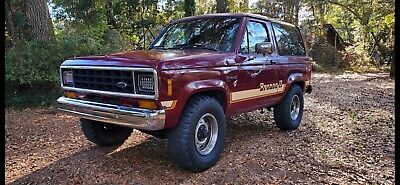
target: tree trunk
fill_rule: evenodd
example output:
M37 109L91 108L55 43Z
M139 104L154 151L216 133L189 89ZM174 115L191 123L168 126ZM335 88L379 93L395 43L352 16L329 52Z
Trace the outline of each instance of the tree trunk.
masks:
M228 7L228 0L217 0L216 3L216 9L217 13L225 13L229 12Z
M195 13L196 8L195 7L195 1L193 0L184 0L184 7L185 17L189 16L193 16Z
M15 44L18 40L18 38L14 28L13 20L14 12L15 12L14 9L11 4L8 0L6 0L5 3L5 16L6 14L5 20L5 24L6 30L11 40L12 44L12 46L15 46Z
M300 0L298 0L295 2L294 9L295 9L294 12L294 23L295 25L299 25L299 14L300 4Z
M318 2L315 8L317 9L318 13L318 22L321 22L321 24L325 24L324 15L325 13L323 5L321 2Z
M30 1L25 1L24 6L24 13L26 21L26 23L30 30L26 30L33 39L36 39L40 41L48 41L54 38L54 31L53 24L51 20L49 11L46 0L28 0Z
M391 65L390 72L390 76L393 77L395 76L395 59L393 58L395 58L394 54L395 56L394 51L391 58Z
M244 1L240 1L240 9L243 10L248 10L249 8L249 0L242 0Z
M111 0L107 0L106 2L106 6L107 12L106 10L107 14L106 12L107 19L107 23L110 27L110 28L114 29L118 28L117 25L113 9L113 5Z
M291 5L287 4L284 3L283 7L285 7L284 20L286 22L292 23L291 18L293 17L292 14L291 9Z
M395 50L394 45L395 31L393 28L391 32L392 32L391 36L392 34L392 41L393 39L392 48L393 48L392 52L391 61L390 76L394 78L395 76Z
M313 2L315 1L311 1L311 7L313 18L316 18L315 10L314 3Z

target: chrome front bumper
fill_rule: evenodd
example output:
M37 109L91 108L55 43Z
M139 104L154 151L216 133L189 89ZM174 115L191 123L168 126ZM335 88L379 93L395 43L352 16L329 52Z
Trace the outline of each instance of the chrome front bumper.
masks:
M86 119L109 123L122 126L139 129L148 130L160 130L164 128L165 120L165 110L154 110L134 108L122 106L94 102L74 99L63 97L57 99L58 104L57 106L59 110L76 115Z

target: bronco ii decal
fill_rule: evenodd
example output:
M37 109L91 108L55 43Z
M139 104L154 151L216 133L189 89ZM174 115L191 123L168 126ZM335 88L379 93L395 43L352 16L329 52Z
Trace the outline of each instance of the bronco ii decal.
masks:
M260 91L263 91L272 89L276 89L282 87L282 82L284 81L280 80L279 81L278 83L266 84L265 86L264 83L260 83Z
M279 80L279 82L275 83L268 84L260 83L259 88L241 91L239 91L231 93L231 99L230 97L231 103L233 103L248 100L262 97L267 96L269 96L277 94L284 92L286 84L283 84L283 80Z

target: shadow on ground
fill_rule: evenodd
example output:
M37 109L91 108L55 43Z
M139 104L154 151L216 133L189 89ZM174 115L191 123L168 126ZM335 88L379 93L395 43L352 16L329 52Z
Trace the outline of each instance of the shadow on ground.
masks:
M64 158L58 160L42 168L20 178L9 184L78 184L82 183L119 184L162 184L197 183L207 180L207 184L229 182L233 180L243 181L246 176L250 176L256 180L261 177L265 179L269 179L274 176L276 178L296 180L310 178L301 173L289 171L278 167L270 169L272 165L282 159L282 153L287 153L287 150L295 151L295 147L282 147L290 144L291 140L281 139L282 138L288 137L289 132L281 131L276 128L271 117L272 114L267 113L266 115L260 116L256 119L253 115L244 114L232 119L228 119L228 129L226 147L223 155L216 166L205 172L199 174L186 171L173 164L168 155L167 148L167 140L157 139L149 136L141 142L137 144L129 143L129 139L123 146L111 148L98 147L91 144L83 149ZM292 152L287 159L293 158L296 155ZM257 111L249 114L259 114Z

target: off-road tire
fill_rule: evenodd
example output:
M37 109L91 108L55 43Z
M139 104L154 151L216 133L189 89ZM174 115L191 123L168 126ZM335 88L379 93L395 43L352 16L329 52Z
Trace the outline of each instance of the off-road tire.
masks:
M81 118L80 121L81 128L84 134L88 140L100 146L114 146L122 144L131 134L133 130L134 129L105 123L86 119Z
M168 135L168 149L170 156L174 162L183 168L195 172L201 172L206 170L213 166L216 163L224 149L226 133L226 122L223 108L217 100L211 97L205 96L196 96L198 97L191 98L184 109L177 127L171 130ZM201 117L210 113L215 119L218 127L216 143L210 152L205 155L201 155L196 148L195 141L195 132L197 124Z
M277 127L283 130L294 130L298 128L301 122L302 117L303 113L304 103L303 91L299 85L293 85L288 91L284 98L283 99L278 105L274 107L274 116L275 122ZM300 108L299 113L296 119L294 120L293 121L290 115L292 99L297 95L300 101Z

